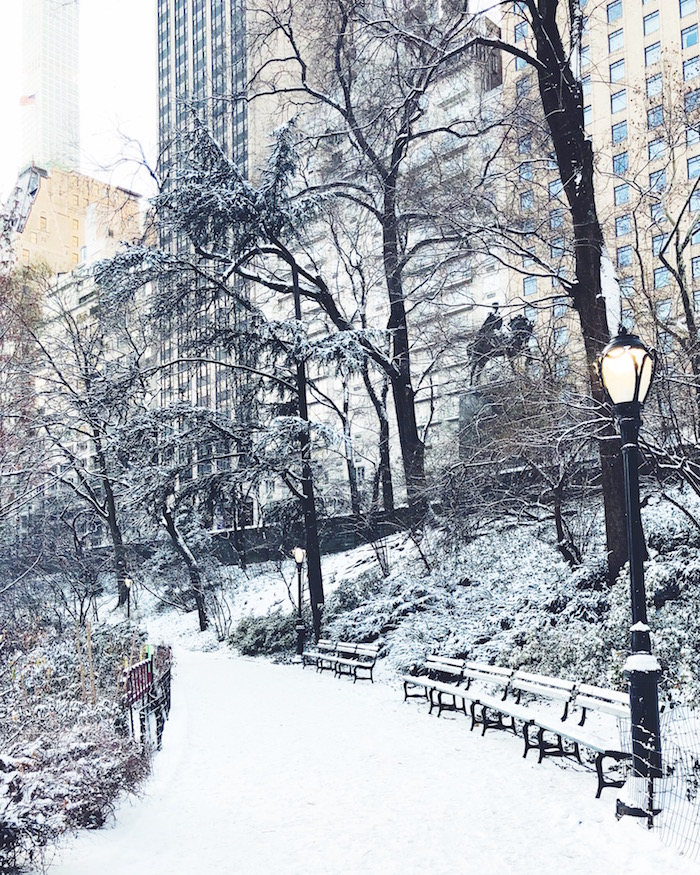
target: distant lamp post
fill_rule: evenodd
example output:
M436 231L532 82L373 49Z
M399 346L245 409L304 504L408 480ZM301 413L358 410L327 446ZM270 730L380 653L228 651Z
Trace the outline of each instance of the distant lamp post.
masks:
M305 637L305 627L302 615L302 572L303 566L306 556L306 550L298 546L291 551L297 567L298 593L298 612L296 626L297 642L296 651L299 656L303 653Z
M647 619L643 564L645 552L640 510L638 467L638 436L641 423L641 410L650 388L655 371L656 357L638 338L621 329L620 334L605 347L598 360L598 371L602 385L610 400L620 429L624 473L627 541L629 558L632 618L631 637L631 653L625 665L625 673L629 680L632 730L633 777L646 782L647 808L630 807L618 800L616 814L647 817L649 826L653 826L654 808L654 778L661 777L661 752L658 695L659 663L651 653L650 632Z
M127 576L124 580L124 584L126 588L127 592L127 618L130 618L130 596L133 580Z

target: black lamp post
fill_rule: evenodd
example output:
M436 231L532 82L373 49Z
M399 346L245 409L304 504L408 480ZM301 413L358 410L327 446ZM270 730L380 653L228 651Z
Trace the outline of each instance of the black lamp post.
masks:
M647 817L649 826L653 826L654 807L654 779L661 776L661 754L658 694L659 664L651 652L650 632L647 619L643 564L644 560L644 544L640 510L638 467L638 440L642 406L647 396L655 370L655 353L647 348L637 337L623 331L603 349L598 362L598 369L601 382L611 402L620 430L624 471L627 539L629 559L632 615L631 640L631 653L625 665L625 672L629 680L632 733L633 778L646 782L647 809L631 807L618 800L617 809L618 816L627 815Z
M305 635L305 627L302 615L302 571L303 565L306 555L306 551L302 548L297 546L291 551L297 566L298 592L298 612L296 626L296 632L297 638L296 651L298 655L302 655L304 647Z

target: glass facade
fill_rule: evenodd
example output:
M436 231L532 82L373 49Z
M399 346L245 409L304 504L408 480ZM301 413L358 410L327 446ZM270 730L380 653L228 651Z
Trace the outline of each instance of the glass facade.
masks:
M79 65L79 0L68 0L58 3L53 0L25 0L23 5L21 118L22 124L22 164L34 163L42 167L58 166L64 169L79 169L80 123L78 77Z
M172 160L171 140L175 131L186 129L194 112L209 128L214 137L228 155L246 172L248 159L247 140L247 111L244 96L247 72L246 59L245 8L239 0L158 0L158 38L159 130L161 153L166 164Z

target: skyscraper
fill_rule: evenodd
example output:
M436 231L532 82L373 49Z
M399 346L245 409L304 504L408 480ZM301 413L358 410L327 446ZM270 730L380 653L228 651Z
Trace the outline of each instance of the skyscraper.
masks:
M22 124L22 162L24 166L31 164L43 167L58 166L65 169L79 169L79 92L78 81L79 59L79 0L23 0Z
M158 0L158 73L159 95L159 135L162 159L166 166L172 166L175 130L185 130L194 114L207 124L213 135L231 157L244 169L247 164L247 113L245 100L238 98L244 94L246 79L246 44L245 7L241 0Z

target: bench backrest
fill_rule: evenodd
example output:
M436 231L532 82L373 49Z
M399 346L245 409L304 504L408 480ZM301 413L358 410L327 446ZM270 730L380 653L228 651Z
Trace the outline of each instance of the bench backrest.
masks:
M511 689L519 693L526 692L545 698L561 701L570 701L574 692L575 682L544 675L534 674L518 671L513 674L510 683Z
M338 642L337 647L337 653L346 656L355 656L363 659L372 661L376 660L380 648L380 644L375 644L363 643L357 644L349 642Z
M573 698L575 685L573 681L564 680L550 676L529 673L521 671L516 671L511 679L509 689L516 693L516 701L520 703L521 693L529 693L541 699L563 703L563 712L561 716L562 721L566 720L569 713L569 707Z
M583 684L578 684L576 689L575 706L582 710L582 724L585 719L586 711L593 710L611 714L619 718L630 719L630 700L629 693Z
M489 684L506 685L514 673L513 669L476 662L466 662L463 672L463 676L470 681L474 680Z
M461 677L465 663L464 659L457 659L448 657L444 657L436 654L432 654L426 658L425 667L428 673L431 678L441 680L451 678Z
M316 646L318 650L332 652L334 652L336 648L336 643L329 639L319 639Z

